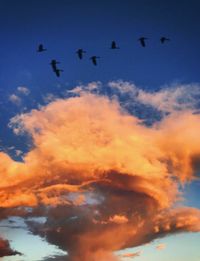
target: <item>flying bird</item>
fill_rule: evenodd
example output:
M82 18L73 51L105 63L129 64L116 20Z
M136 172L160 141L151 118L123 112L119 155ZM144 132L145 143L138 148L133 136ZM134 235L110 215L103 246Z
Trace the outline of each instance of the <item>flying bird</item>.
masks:
M44 48L43 44L39 44L37 51L38 52L42 52L47 50L48 49Z
M57 64L61 63L59 62L54 59L52 59L50 64L52 67L53 71L56 71L57 69Z
M141 42L139 43L143 46L141 47L145 47L146 45L146 44L145 40L149 39L145 37L141 37L137 40Z
M81 59L83 58L83 54L87 52L82 49L78 49L77 52L76 52L80 60Z
M112 41L111 46L110 50L111 49L120 49L116 44L116 42L114 41Z
M165 37L161 37L160 40L160 41L163 45L166 41L170 41L170 39Z
M62 69L58 69L54 70L54 71L57 77L60 77L60 72L64 72L63 71Z
M92 62L96 67L97 63L97 59L101 58L97 56L93 56L90 58L92 61Z

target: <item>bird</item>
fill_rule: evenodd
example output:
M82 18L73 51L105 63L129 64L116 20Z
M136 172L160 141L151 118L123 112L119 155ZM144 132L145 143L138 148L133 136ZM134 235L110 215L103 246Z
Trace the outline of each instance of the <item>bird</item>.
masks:
M111 49L120 49L116 44L116 42L114 41L112 41L111 46L110 50Z
M60 72L64 72L62 71L64 70L56 68L56 70L54 70L55 73L57 77L60 77Z
M59 62L54 59L52 59L50 64L52 67L53 71L56 71L57 70L57 66L56 65L61 63Z
M170 41L170 39L165 37L161 37L160 40L160 41L163 45L166 41Z
M149 39L145 37L141 37L137 40L139 40L141 45L143 46L141 47L145 47L146 45L146 44L145 40Z
M97 56L93 56L90 58L92 61L92 62L96 67L97 63L97 59L101 58Z
M80 60L81 59L83 58L83 54L87 52L82 49L78 49L77 52L76 52Z
M43 44L39 44L37 51L38 52L42 52L47 50L48 49L44 48Z

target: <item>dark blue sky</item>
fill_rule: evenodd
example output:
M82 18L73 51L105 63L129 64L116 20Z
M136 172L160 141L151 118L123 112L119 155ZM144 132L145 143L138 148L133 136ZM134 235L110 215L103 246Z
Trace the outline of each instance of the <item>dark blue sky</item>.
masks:
M199 81L199 71L200 63L198 55L198 48L200 44L200 4L198 0L186 1L139 0L131 1L69 1L57 0L43 1L7 1L1 1L0 11L1 43L1 64L0 85L3 90L11 91L18 85L29 85L35 93L44 92L58 82L72 85L80 81L85 82L96 80L107 81L113 79L131 80L144 87L154 88L173 81L190 82ZM58 81L52 73L48 63L53 58L58 58L62 63L62 67L65 71L62 78ZM82 47L87 51L87 58L81 62L76 59L75 50ZM97 68L91 66L88 57L95 54L102 56ZM142 35L149 37L148 45L145 49L140 47L137 40ZM41 42L48 48L48 52L41 54L35 53L36 45ZM171 42L164 46L160 46L159 39L162 34L171 37ZM122 49L114 51L109 50L110 43L114 38Z
M99 80L103 82L120 79L132 81L137 85L147 89L157 89L162 85L174 82L188 83L200 81L199 69L200 65L199 53L200 39L200 2L196 0L188 1L137 0L131 1L79 1L55 0L41 1L37 0L33 1L17 0L19 1L4 0L0 1L0 22L1 42L0 55L1 59L0 82L0 105L1 109L0 118L1 125L0 136L4 146L11 146L15 141L15 145L25 143L19 138L13 137L12 133L7 127L9 119L21 110L7 100L10 95L15 92L18 86L27 86L31 91L31 96L25 100L23 105L33 109L38 103L42 103L42 96L50 92L56 94L68 88L69 89L81 82L86 83ZM52 72L49 63L54 58L61 62L60 67L65 70L61 78L57 78ZM77 59L75 52L79 48L84 48L87 52L85 59L81 61ZM141 35L149 38L146 48L142 48L137 40ZM93 66L88 58L93 55L101 56L97 67ZM43 43L49 51L42 53L36 53L38 43ZM172 40L165 45L161 45L159 39L163 34ZM121 50L110 50L110 44L115 39Z

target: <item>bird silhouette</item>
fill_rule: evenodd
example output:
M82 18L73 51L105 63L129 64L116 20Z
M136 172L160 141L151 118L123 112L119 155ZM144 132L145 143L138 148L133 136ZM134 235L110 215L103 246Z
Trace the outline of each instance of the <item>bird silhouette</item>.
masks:
M57 77L60 77L60 72L64 72L62 71L64 70L56 68L56 70L54 70L55 73Z
M163 45L166 41L170 41L170 39L165 37L161 37L160 40L160 41Z
M146 45L146 44L145 40L149 39L145 37L141 37L137 40L141 42L139 43L143 46L141 47L145 47Z
M54 59L52 59L50 64L52 67L53 71L56 71L57 69L57 64L60 64L60 62L59 62Z
M112 41L111 46L110 50L111 49L120 49L116 44L116 42L114 41Z
M39 44L37 51L38 52L42 52L47 50L48 49L44 48L43 44Z
M83 58L83 54L87 52L82 49L78 49L77 52L76 52L80 60L81 59Z
M92 62L96 67L97 63L97 59L101 58L97 56L93 56L90 58L92 61Z

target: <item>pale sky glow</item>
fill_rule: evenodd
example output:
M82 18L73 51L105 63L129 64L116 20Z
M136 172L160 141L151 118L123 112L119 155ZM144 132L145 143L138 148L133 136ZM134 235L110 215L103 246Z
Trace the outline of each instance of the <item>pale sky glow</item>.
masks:
M145 245L135 248L127 249L122 251L116 252L120 254L125 253L132 253L136 252L141 251L141 255L137 257L134 258L134 260L139 261L149 261L153 260L158 261L162 260L163 261L170 261L174 260L179 261L188 261L190 260L195 261L199 261L200 259L199 245L200 239L200 233L183 233L175 235L174 235L156 240L149 244ZM163 243L166 245L166 248L162 250L156 250L156 245ZM132 260L131 258L123 258L124 261L127 261Z
M6 257L2 258L3 261L39 261L48 256L65 255L65 252L52 245L48 243L43 239L38 236L32 235L27 229L27 227L23 220L24 219L12 217L14 218L11 219L15 222L11 224L9 222L5 220L5 221L0 222L0 232L5 238L9 239L11 243L10 243L13 248L18 250L20 252L24 253L23 257L19 255Z
M182 234L168 237L164 239L156 240L155 242L140 247L127 249L122 251L118 251L117 254L134 253L138 251L143 251L139 257L135 257L135 260L142 261L147 261L151 260L160 261L158 260L167 261L171 261L175 257L177 261L186 261L190 260L195 261L199 261L200 253L198 256L199 248L200 234L193 233L189 234ZM46 243L37 236L33 236L21 229L6 230L1 227L0 231L5 234L8 238L12 240L11 245L15 248L25 253L25 256L19 256L5 257L1 259L4 261L37 261L41 260L45 257L51 255L61 255L65 252L60 251L56 248ZM160 251L156 250L156 245L161 242L166 244L166 249ZM123 258L124 261L133 260L130 258ZM12 235L15 234L15 236Z
M151 243L134 248L131 248L116 252L116 255L120 255L126 253L132 253L141 252L140 256L134 258L134 260L143 261L149 261L153 260L158 261L170 261L174 259L174 257L176 261L186 261L190 260L195 261L199 261L200 259L199 245L200 237L200 233L183 233L174 235L159 239L156 240ZM6 257L2 258L2 261L39 261L48 256L64 255L64 252L56 247L47 243L39 237L31 234L26 230L26 226L21 218L11 218L17 222L11 225L5 221L0 222L0 232L7 238L11 240L11 246L15 249L24 253L24 256L14 256ZM166 248L162 250L156 250L156 245L165 243ZM123 258L124 261L128 261L133 259L126 257L128 258ZM16 228L17 226L23 227L25 228ZM6 227L8 224L10 228Z

